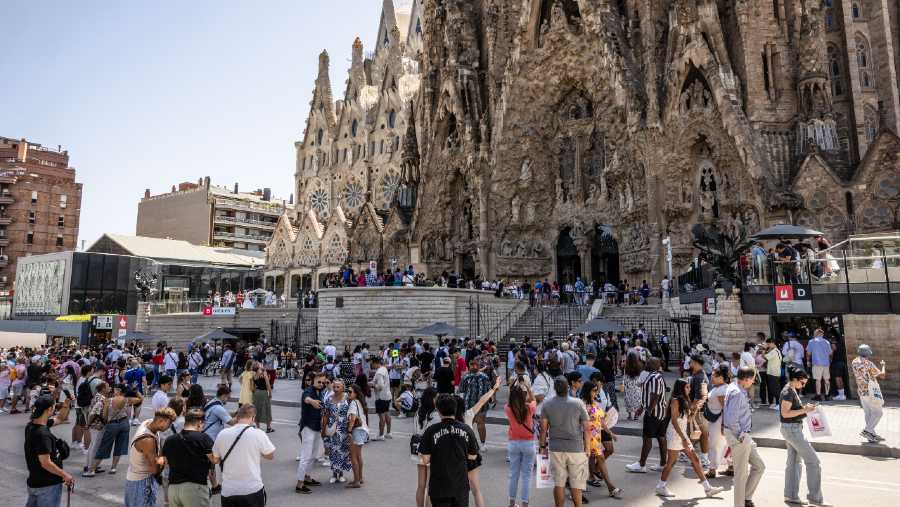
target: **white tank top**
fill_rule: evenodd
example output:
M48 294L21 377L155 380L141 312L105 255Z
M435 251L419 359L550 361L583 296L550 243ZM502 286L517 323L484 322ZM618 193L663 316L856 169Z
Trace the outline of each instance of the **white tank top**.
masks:
M152 418L141 423L130 443L129 452L129 465L126 476L126 479L130 481L138 481L146 479L152 475L153 467L147 462L145 457L134 445L135 440L144 435L153 435L156 441L157 451L157 455L159 452L159 437L151 432L148 427L152 420Z

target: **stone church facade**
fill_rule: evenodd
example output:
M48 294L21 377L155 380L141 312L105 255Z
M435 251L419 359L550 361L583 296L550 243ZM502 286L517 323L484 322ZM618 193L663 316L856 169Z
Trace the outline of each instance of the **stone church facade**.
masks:
M376 51L366 59L357 40L344 100L333 103L324 53L304 139L297 143L297 215L286 217L269 247L270 269L289 274L327 272L348 261L358 265L376 259L381 267L411 263L431 274L453 269L468 277L523 279L657 280L666 272L662 238L672 238L674 267L679 273L694 256L689 230L695 223L713 223L733 231L789 222L819 228L835 243L850 234L895 229L900 221L900 99L898 95L900 27L898 3L885 0L421 0L403 2L385 0Z

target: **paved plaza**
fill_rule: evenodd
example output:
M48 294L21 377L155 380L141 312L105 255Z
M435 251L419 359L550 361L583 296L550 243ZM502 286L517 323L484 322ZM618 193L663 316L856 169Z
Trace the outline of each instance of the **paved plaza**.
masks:
M276 432L270 435L277 448L274 462L263 462L263 475L271 506L305 505L311 503L322 505L414 506L415 468L408 455L408 444L413 425L410 419L394 419L394 440L370 443L364 449L366 485L361 490L345 490L341 484L330 485L326 483L309 496L299 496L293 492L299 440L297 436L298 408L287 403L279 403L273 408ZM678 497L667 500L656 497L653 490L659 474L636 475L624 472L624 465L635 461L640 449L640 438L622 435L616 443L616 452L609 460L611 476L615 484L625 490L624 500L610 500L602 489L587 493L591 505L680 506L732 506L730 479L716 479L711 482L727 489L719 498L706 499L692 472L679 463L670 482L670 488ZM855 506L863 499L867 507L887 507L897 505L895 492L900 471L900 461L890 458L819 452L823 468L823 487L826 500L837 506ZM26 496L22 435L26 420L24 415L0 416L0 440L13 443L0 449L0 471L6 478L5 497L13 505L24 505ZM123 505L126 466L121 466L115 477L107 474L88 479L78 475L84 454L75 450L65 466L76 478L76 487L70 505L101 507ZM488 444L481 475L487 506L506 505L507 465L505 460L506 424L488 424ZM757 494L756 506L783 505L782 491L784 480L785 450L767 447L759 450L768 468ZM286 402L297 400L297 382L279 381L276 385L276 399ZM551 490L538 490L533 493L531 506L552 506ZM777 431L777 425L759 424L761 436ZM319 467L313 477L325 482L329 475L329 470ZM70 425L55 429L56 435L68 439ZM896 428L882 425L885 435L895 438ZM828 410L851 414L851 407L836 406ZM897 423L896 409L891 409L888 422ZM767 420L770 416L757 410L757 420ZM655 463L657 454L654 448L649 463ZM835 427L842 428L839 418L835 418ZM624 423L621 432L630 433ZM852 442L855 431L846 438ZM369 423L378 424L373 415ZM496 409L490 415L500 416ZM213 505L220 505L217 496Z

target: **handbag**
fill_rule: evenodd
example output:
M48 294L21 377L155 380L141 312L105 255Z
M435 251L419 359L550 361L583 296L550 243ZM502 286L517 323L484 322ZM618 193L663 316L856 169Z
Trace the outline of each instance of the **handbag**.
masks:
M715 423L721 416L723 412L717 413L713 413L709 408L708 403L705 403L703 409L703 416L707 421L711 423Z
M873 379L868 381L868 391L869 393L867 397L870 404L877 407L882 407L884 404L884 398L879 383Z
M333 422L335 423L326 426L325 430L325 434L328 438L332 436L336 433L337 421Z

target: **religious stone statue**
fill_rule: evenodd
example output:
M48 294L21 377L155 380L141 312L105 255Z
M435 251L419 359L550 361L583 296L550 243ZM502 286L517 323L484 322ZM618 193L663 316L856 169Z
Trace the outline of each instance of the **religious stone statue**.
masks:
M533 223L535 219L536 215L536 207L534 203L528 203L526 206L526 215L525 217L526 223Z
M508 239L504 239L501 244L500 253L501 257L510 257L513 255L512 244Z
M630 181L627 181L625 186L626 206L626 210L630 212L634 207L634 197L633 192Z
M523 163L521 167L519 180L523 182L530 182L532 177L532 172L531 170L532 162L530 159L526 159Z
M558 175L555 182L556 194L556 200L558 204L562 204L564 201L564 192L562 179Z
M515 224L519 223L520 213L520 209L521 203L518 195L512 199L511 206L511 223Z
M527 257L527 251L525 246L523 242L520 241L517 246L516 250L515 257L519 258L523 258Z

